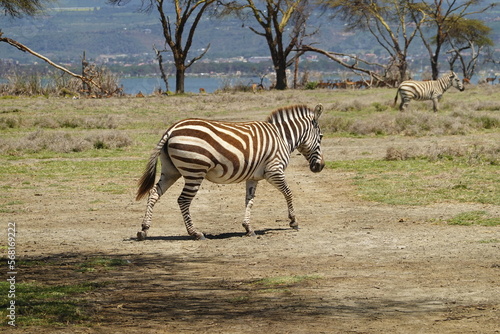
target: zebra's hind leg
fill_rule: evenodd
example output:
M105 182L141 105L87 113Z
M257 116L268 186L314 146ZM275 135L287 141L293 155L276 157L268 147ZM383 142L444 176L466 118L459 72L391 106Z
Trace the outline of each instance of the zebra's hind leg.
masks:
M147 236L147 232L150 228L153 210L153 208L156 203L159 199L161 195L161 194L158 193L158 185L155 185L151 190L148 198L146 211L141 227L141 231L137 232L137 240L140 241L145 240Z
M204 177L199 178L191 177L189 178L185 177L185 185L180 196L178 198L178 204L180 208L187 231L189 235L194 237L197 240L204 240L206 239L203 233L196 230L192 222L192 219L190 213L190 207L191 203L197 192L204 178Z
M245 204L246 206L245 211L245 215L244 220L242 224L246 231L246 236L255 236L255 232L254 231L250 225L250 221L251 209L253 205L253 201L255 196L255 192L257 187L258 181L252 180L247 180L246 183L246 193Z
M400 104L399 109L401 112L405 111L410 101L410 99L407 99L403 98Z
M152 216L154 207L156 203L165 192L180 178L180 174L171 163L169 159L162 155L161 158L162 168L160 180L157 183L150 191L148 199L147 204L146 212L143 219L141 227L141 231L137 232L137 240L140 241L145 240L147 236L147 233L151 225Z

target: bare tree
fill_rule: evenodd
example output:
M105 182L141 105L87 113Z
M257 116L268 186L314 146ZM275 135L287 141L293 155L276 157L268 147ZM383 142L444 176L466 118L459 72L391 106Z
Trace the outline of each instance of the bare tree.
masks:
M252 32L265 38L268 46L276 75L275 89L283 90L287 88L287 82L286 69L294 64L294 60L304 52L300 50L300 45L305 34L305 27L312 7L308 0L290 0L286 1L278 0L236 0L225 4L225 10L221 15L225 15L233 13L239 16Z
M162 0L142 0L141 9L147 13L154 9L158 12L162 26L165 43L171 51L173 56L176 70L176 93L184 93L185 72L188 68L205 55L211 45L209 44L202 53L188 60L188 57L196 30L200 21L203 16L211 6L216 4L218 0L172 0L168 1ZM129 2L131 0L108 0L108 3L117 5ZM170 3L174 18L173 20L166 14Z
M165 72L165 70L163 66L163 58L162 53L168 51L166 50L158 50L155 45L153 45L153 49L155 52L159 67L161 75L161 77L165 84L165 94L168 95L169 89L168 76Z

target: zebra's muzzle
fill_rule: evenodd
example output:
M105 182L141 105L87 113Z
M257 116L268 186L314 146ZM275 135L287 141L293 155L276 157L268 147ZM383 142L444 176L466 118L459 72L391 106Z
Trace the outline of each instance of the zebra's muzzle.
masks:
M310 169L312 172L317 173L321 172L325 165L325 164L322 158L321 160L316 160L310 163Z

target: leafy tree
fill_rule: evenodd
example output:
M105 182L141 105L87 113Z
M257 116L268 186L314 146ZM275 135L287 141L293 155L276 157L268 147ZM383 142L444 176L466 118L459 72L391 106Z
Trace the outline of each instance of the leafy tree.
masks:
M221 15L227 15L233 13L239 16L252 32L265 38L268 46L276 75L276 81L275 88L279 90L283 90L287 88L287 82L286 69L293 64L296 58L303 54L300 50L303 38L306 36L305 28L307 20L309 16L309 12L312 7L308 0L236 0L225 4L225 10Z
M46 3L53 2L55 0L0 0L0 7L4 8L5 14L12 17L20 17L24 15L32 16L44 9Z
M341 19L346 22L348 30L352 31L360 29L367 30L389 55L392 63L385 66L388 69L393 66L397 69L398 77L396 80L402 81L408 79L408 64L407 59L410 45L414 40L418 32L418 28L422 23L425 17L419 7L411 1L389 0L359 0L355 1L337 0L324 0L323 5L334 13L333 17Z
M188 68L205 55L208 50L210 45L206 47L204 52L188 61L188 57L195 33L197 27L202 17L212 5L216 4L217 0L172 0L168 1L162 0L141 0L141 10L148 12L156 8L159 15L162 26L165 43L171 51L173 56L176 69L176 93L184 93L185 72ZM108 3L118 5L129 2L131 0L108 0ZM173 22L167 12L167 7L169 7L167 3L170 3L172 9L175 17Z
M489 36L492 30L491 28L485 25L483 21L474 19L460 19L451 27L447 29L449 33L447 42L452 49L446 52L452 56L448 60L452 69L457 60L465 78L470 80L475 73L475 69L482 50L486 47L493 46L493 42Z
M428 52L430 60L433 79L437 79L439 75L439 59L444 46L452 37L456 32L461 30L461 27L469 26L465 20L467 16L483 13L494 7L497 3L492 3L483 8L475 9L483 1L479 0L469 0L465 1L451 0L425 0L419 3L419 7L425 15L425 23L417 26L424 45Z

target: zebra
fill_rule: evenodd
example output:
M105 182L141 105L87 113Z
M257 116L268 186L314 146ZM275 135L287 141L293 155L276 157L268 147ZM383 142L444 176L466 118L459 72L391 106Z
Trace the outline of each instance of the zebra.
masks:
M438 112L438 99L440 99L446 90L453 86L461 91L465 89L462 82L454 72L451 72L437 80L427 81L416 81L410 80L402 82L399 86L394 101L394 106L397 104L398 94L401 95L401 102L399 108L400 111L404 111L412 99L417 100L433 100L433 108L434 112Z
M321 148L322 133L317 122L324 108L320 103L313 110L304 105L296 105L278 109L272 112L265 121L241 122L227 122L207 120L193 118L182 120L172 125L164 134L151 155L143 175L140 179L136 199L140 200L148 194L147 207L142 223L142 230L137 233L137 240L144 240L150 227L154 205L165 192L182 176L185 183L182 191L177 201L181 211L188 234L198 240L205 240L205 235L194 228L190 213L190 205L204 179L220 184L228 184L246 181L245 213L243 223L247 236L256 236L250 224L250 214L258 181L265 179L279 190L286 199L291 228L298 229L298 223L295 216L292 200L292 193L286 181L284 172L288 164L292 152L296 149L309 161L309 169L315 173L319 173L325 165ZM158 159L161 163L161 177L155 186L156 168Z

